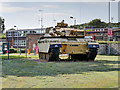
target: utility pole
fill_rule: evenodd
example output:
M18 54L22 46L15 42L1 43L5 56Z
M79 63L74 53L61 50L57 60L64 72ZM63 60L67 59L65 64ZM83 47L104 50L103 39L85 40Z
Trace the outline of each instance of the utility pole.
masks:
M116 1L114 0L110 0L108 3L108 9L109 17L108 15L109 19L108 31L108 33L110 28L111 30L111 14L110 16L111 12L110 7L111 9L110 5L110 1ZM108 36L108 42L109 40L108 47L108 55L110 55L110 36Z
M7 48L8 54L8 61L9 59L9 40L8 42Z
M18 43L19 45L18 40L18 27L17 26L13 26L17 28L17 54L18 52Z
M108 9L109 16L108 18L109 20L108 30L109 32L110 24L110 0L108 3L108 7L109 11ZM110 37L108 35L108 42L109 40L108 47L108 55L110 55Z
M28 39L26 37L26 59L27 57L27 43Z

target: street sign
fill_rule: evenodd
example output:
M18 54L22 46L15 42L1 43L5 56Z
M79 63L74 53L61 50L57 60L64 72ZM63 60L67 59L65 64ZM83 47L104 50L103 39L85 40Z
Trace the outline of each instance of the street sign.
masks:
M109 28L108 31L108 37L112 37L112 28Z
M9 49L9 44L8 43L4 43L3 42L2 47L3 54L7 53Z

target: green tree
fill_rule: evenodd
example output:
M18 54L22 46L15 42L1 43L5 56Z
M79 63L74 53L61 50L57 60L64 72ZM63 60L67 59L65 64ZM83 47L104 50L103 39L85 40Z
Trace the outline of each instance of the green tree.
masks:
M77 28L81 28L82 26L83 30L85 26L93 26L97 28L105 28L109 26L109 23L107 23L103 21L100 20L102 19L95 19L89 22L90 23L85 23L77 25L76 26ZM110 26L113 27L120 27L120 22L118 23L111 23ZM74 25L70 25L72 26L68 26L71 28L76 27Z
M5 29L5 24L4 26L5 18L4 20L1 16L0 19L0 33L3 33Z
M14 28L10 28L9 30L16 30Z
M3 33L2 36L2 38L6 38L6 33Z
M102 27L106 27L108 25L106 23L101 21L101 19L95 19L91 21L88 23L88 26L94 26L99 28Z

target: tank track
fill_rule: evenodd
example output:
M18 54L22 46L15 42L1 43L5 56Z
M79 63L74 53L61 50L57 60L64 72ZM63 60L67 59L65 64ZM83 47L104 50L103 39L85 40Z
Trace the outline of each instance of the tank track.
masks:
M59 57L59 48L51 48L48 53L40 53L39 51L39 58L42 62L42 60L47 61L59 61L60 60Z
M70 57L73 61L79 60L80 61L94 61L97 54L97 49L96 48L94 49L95 48L90 48L90 52L86 54L71 54Z
M90 52L88 54L88 60L90 61L94 61L97 54L97 48L90 48Z
M69 55L72 62L73 61L94 61L97 54L97 49L95 48L90 48L89 52L90 50L90 52L86 54L71 54ZM51 48L49 51L49 53L39 53L39 58L40 60L51 61L60 61L59 54L59 50L60 52L59 48Z

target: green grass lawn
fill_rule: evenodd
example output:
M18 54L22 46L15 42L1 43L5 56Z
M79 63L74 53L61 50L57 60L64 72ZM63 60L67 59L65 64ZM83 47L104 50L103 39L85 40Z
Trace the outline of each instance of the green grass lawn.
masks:
M9 57L9 59L15 59L26 58L26 57L25 53L24 55L16 55L16 52L14 56L14 54L10 54ZM0 56L3 60L7 60L8 59L8 55L6 54L4 55L0 55ZM27 55L27 58L38 58L40 56L36 55Z
M30 59L25 59L7 60L3 60L2 63L2 73L3 71L2 78L2 87L5 88L117 88L118 86L118 56L112 56L98 55L96 58L95 62L43 62L33 61Z

